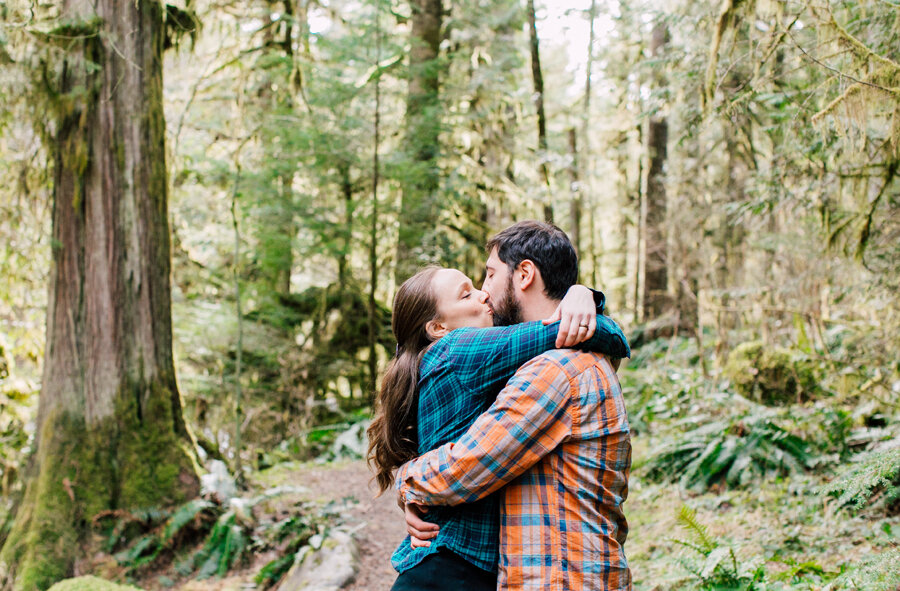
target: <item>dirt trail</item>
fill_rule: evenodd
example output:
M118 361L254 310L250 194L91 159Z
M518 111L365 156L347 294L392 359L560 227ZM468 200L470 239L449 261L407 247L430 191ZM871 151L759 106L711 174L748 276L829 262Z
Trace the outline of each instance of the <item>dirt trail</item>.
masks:
M388 492L378 498L374 498L374 484L370 485L372 475L364 461L352 461L318 466L305 464L303 471L297 474L296 482L309 489L311 499L319 502L338 501L346 497L353 497L357 502L350 510L346 517L349 527L359 527L355 534L360 554L360 570L354 582L343 589L347 591L388 591L396 578L396 573L390 565L390 556L405 535L405 525L402 514L397 507L394 495Z

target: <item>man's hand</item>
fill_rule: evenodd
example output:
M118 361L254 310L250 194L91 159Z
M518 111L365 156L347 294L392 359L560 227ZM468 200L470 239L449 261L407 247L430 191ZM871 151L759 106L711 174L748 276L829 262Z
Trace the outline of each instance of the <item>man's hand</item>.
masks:
M590 338L596 330L596 307L591 290L581 285L575 285L570 287L566 295L556 309L552 316L542 321L544 326L560 320L560 326L555 345L558 349L571 347Z
M408 534L411 536L411 547L415 548L420 547L428 547L432 544L429 540L437 536L439 529L438 525L424 521L422 518L427 512L427 507L411 503L407 503L404 508Z

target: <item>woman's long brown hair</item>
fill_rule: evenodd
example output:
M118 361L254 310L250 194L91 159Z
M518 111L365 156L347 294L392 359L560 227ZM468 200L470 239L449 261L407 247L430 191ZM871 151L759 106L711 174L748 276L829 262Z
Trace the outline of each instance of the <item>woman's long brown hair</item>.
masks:
M369 441L367 459L370 465L374 464L380 494L392 486L394 479L394 470L410 459L417 457L418 434L417 429L418 384L420 363L428 347L434 340L426 331L426 324L437 317L436 297L432 288L432 280L439 267L429 267L419 272L401 285L394 299L392 318L392 329L398 345L397 354L388 365L376 401L374 417L367 431Z

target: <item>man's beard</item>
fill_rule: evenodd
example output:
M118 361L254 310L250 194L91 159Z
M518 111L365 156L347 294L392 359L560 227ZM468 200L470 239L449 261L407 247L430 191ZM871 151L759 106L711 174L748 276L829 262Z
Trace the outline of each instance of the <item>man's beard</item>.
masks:
M493 314L493 322L494 326L508 326L524 322L520 304L514 297L514 291L512 277L510 274L504 294L497 302L491 302Z

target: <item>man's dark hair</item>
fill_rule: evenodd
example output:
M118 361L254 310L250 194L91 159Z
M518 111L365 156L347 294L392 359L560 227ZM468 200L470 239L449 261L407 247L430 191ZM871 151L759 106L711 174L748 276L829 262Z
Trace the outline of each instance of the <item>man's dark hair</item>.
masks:
M499 259L512 271L525 259L533 261L540 273L545 286L545 295L554 300L561 300L569 288L576 283L578 276L578 259L574 247L566 234L554 224L531 220L516 223L500 232L490 239L487 244L488 255L496 246Z

